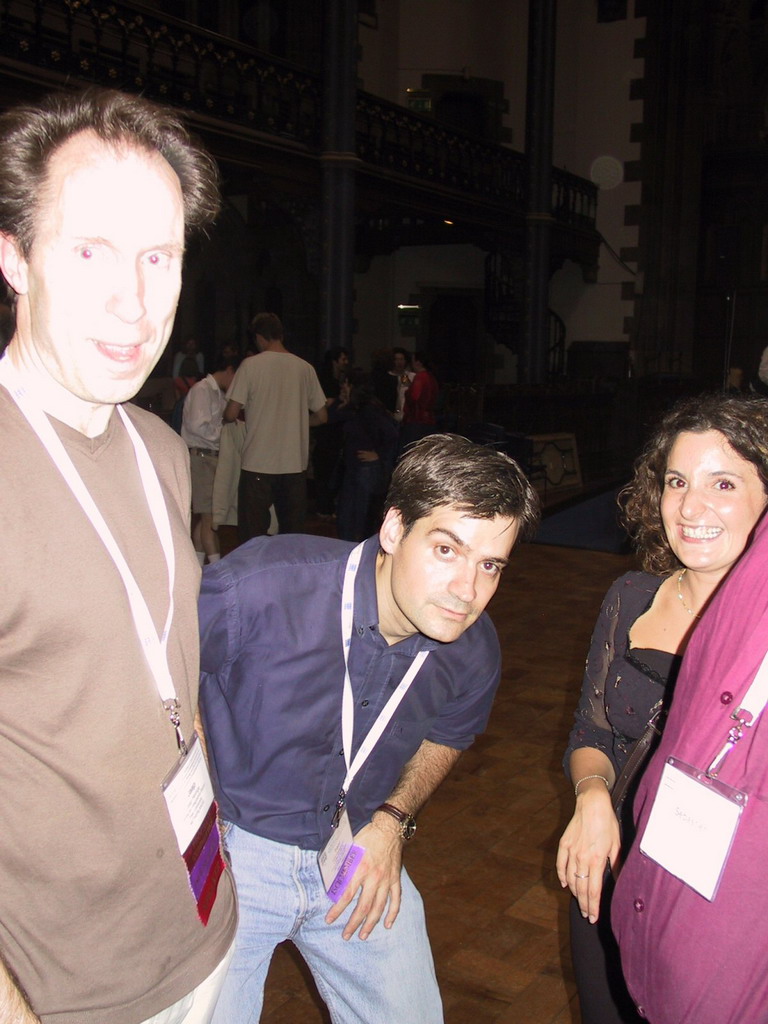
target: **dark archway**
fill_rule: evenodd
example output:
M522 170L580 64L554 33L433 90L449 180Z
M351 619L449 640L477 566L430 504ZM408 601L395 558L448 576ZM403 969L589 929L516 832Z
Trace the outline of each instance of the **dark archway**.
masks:
M438 377L443 383L466 384L484 381L484 363L481 331L482 317L482 294L467 291L455 292L441 290L435 293L432 302L422 303L422 315L426 314L426 334L424 345L435 366Z

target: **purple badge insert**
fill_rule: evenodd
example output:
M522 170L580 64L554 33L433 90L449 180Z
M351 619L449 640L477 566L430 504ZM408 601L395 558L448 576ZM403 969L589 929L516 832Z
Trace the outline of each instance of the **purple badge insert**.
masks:
M365 853L365 848L352 844L334 880L331 884L328 890L328 895L332 902L336 903L342 896L348 884L358 867Z

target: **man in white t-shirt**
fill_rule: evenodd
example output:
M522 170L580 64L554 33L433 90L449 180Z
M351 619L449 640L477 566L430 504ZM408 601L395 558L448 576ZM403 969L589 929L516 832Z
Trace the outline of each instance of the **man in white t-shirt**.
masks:
M243 361L227 394L228 401L224 415L225 422L234 422L244 409L246 434L241 457L241 471L238 498L238 535L241 543L268 532L270 521L269 506L274 505L280 533L303 533L306 514L306 473L309 457L309 427L327 422L326 400L314 367L285 349L283 325L274 313L259 313L254 318L250 327L260 353Z
M213 492L224 412L227 403L226 392L233 382L236 366L233 360L221 354L216 361L213 371L191 388L184 401L181 435L189 450L192 488L192 537L199 562L203 565L207 556L208 563L218 561L220 554L218 536L213 527Z

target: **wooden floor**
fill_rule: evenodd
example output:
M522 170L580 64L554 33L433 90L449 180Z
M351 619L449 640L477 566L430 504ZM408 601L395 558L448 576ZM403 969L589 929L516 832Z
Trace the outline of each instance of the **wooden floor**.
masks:
M632 565L629 556L527 544L516 550L490 607L503 649L503 676L487 732L470 749L419 817L419 833L406 852L406 864L423 897L448 1024L579 1024L579 1016L568 952L567 893L561 890L553 868L558 838L572 811L573 798L560 764L580 686L587 646L602 597L611 581ZM277 949L269 975L262 1021L266 1024L318 1024L329 1020L302 962L290 945Z

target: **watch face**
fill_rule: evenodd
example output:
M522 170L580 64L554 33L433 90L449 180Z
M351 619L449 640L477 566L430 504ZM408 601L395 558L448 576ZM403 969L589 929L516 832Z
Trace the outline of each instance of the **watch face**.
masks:
M414 836L416 829L416 822L412 816L408 815L401 824L401 831L402 837L406 840L410 840Z

